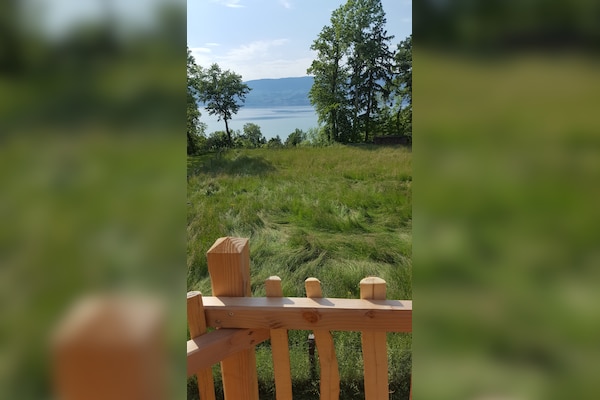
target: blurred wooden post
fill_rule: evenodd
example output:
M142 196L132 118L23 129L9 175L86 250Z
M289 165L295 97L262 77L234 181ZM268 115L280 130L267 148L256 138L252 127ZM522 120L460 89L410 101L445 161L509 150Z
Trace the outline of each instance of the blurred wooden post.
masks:
M276 400L292 399L292 386L289 347L288 333L286 329L271 329L270 332L273 363L276 388ZM270 276L265 283L266 293L267 297L283 297L283 293L281 283L281 279L277 276Z
M321 369L320 384L320 400L335 400L339 399L340 389L340 381L338 365L332 335L328 330L313 330ZM305 280L305 286L307 297L312 298L323 298L320 282L317 278L309 278Z
M70 309L53 334L52 343L54 390L53 398L68 400L103 400L107 399L122 400L161 400L166 398L167 384L165 322L163 304L156 299L137 297L126 295L100 295L80 300Z
M207 252L208 267L211 278L212 296L240 297L250 297L249 247L248 239L240 238L224 237L218 239ZM258 386L255 349L248 349L232 355L221 362L224 394L226 400L258 400Z
M187 318L191 339L198 337L206 332L206 323L205 319L201 293L198 291L192 291L187 293ZM211 368L206 368L196 373L197 377L199 391L201 400L215 400L214 382Z
M388 376L387 349L386 332L363 332L361 337L364 365L364 373L365 395L365 400L376 399L389 399ZM386 283L383 279L375 277L368 277L361 280L360 285L360 298L367 300L386 300Z

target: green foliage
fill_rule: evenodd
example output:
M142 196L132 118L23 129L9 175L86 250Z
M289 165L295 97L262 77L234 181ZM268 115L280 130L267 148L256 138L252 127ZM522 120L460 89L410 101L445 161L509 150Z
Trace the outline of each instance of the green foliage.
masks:
M327 133L323 127L317 128L318 127L309 128L306 134L306 139L310 145L322 147L330 144Z
M246 123L243 128L243 135L238 136L243 140L240 146L235 147L254 148L262 147L261 146L266 143L266 139L264 138L258 125L253 123Z
M228 70L222 71L220 67L216 64L212 64L210 68L206 69L198 68L197 86L199 100L205 103L205 107L210 115L215 115L224 120L229 145L233 147L233 142L228 123L232 116L238 112L241 105L239 102L245 102L245 97L251 90L247 85L242 82L242 76Z
M205 149L212 151L229 147L229 140L226 132L222 131L216 131L211 133L205 142Z
M282 148L283 146L283 144L278 134L275 138L272 138L266 143L266 147L269 148Z
M285 142L285 146L288 147L293 147L297 146L303 142L306 138L306 134L300 129L296 128L287 138Z
M343 63L343 58L346 54L348 45L342 28L344 24L338 21L341 15L341 7L332 14L332 26L325 26L311 46L311 50L317 51L317 59L313 61L306 73L314 75L314 82L309 94L310 100L318 115L319 123L325 124L328 142L342 141L340 137L343 127L348 125L347 113L348 103L348 73L347 68Z
M398 44L393 66L396 72L395 76L388 84L388 90L393 98L392 107L388 107L388 114L383 121L387 126L388 134L412 136L412 34L407 38Z
M354 131L364 132L364 142L368 142L374 125L374 118L378 113L381 103L381 94L387 95L384 83L391 79L389 73L391 61L393 55L389 49L389 42L394 36L388 36L385 30L386 17L380 0L357 0L346 3L349 25L354 28L351 34L352 46L347 58L352 72L350 79L352 105L351 109Z
M354 143L371 141L374 134L379 133L382 118L381 114L391 93L396 89L396 85L407 80L404 75L410 72L412 67L412 59L410 55L412 48L403 47L397 56L389 49L392 36L388 35L385 29L386 18L380 0L349 0L333 12L329 26L325 26L311 46L318 55L307 72L314 75L314 83L309 94L310 99L324 128L324 132L328 142ZM399 96L391 102L397 105L398 111L393 113L398 123L403 97ZM410 83L412 89L412 77Z
M206 127L205 123L200 122L200 117L201 115L198 109L196 98L198 95L198 85L197 81L198 73L198 68L189 48L187 50L187 74L186 97L186 113L187 147L187 154L190 155L196 154L201 148L205 146L204 139L204 134Z
M188 158L188 290L200 290L207 295L211 292L205 254L216 238L223 236L250 237L251 285L254 296L264 296L264 280L271 275L281 276L285 296L304 296L304 280L313 275L322 281L324 295L332 297L359 298L359 280L369 275L378 275L388 282L388 298L412 299L412 214L411 197L412 191L411 152L401 147L350 146L334 145L326 147L299 147L275 151L268 149L238 149ZM342 398L360 398L362 389L360 338L355 333L336 333L336 348L340 363ZM318 381L311 378L305 331L290 331L290 346L295 399L313 399L318 392ZM390 388L394 393L391 398L406 398L411 367L410 360L411 335L392 334L389 340ZM269 345L258 346L257 353L261 398L273 398L273 376ZM266 144L282 143L276 138Z

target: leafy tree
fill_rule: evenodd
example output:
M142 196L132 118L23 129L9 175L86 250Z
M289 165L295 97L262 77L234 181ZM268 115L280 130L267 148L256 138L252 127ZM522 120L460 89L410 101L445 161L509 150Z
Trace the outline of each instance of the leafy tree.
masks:
M328 138L325 130L323 127L319 128L315 127L308 128L306 135L306 140L313 146L325 146L331 143Z
M221 149L225 148L229 146L229 141L227 133L223 131L216 131L212 133L207 137L205 146L209 150L214 150Z
M257 148L266 143L266 139L264 138L258 125L253 123L248 123L244 125L243 130L245 139L250 143L248 147Z
M289 147L296 146L303 142L305 140L306 136L304 132L300 129L296 128L294 132L291 133L288 137L285 142L285 146Z
M187 89L186 112L187 147L187 155L196 154L203 144L206 125L200 121L201 114L198 108L197 100L196 99L198 95L198 67L195 62L195 60L188 47L187 52Z
M405 135L412 135L412 34L403 41L399 43L394 60L397 69L393 84L395 87L397 95L400 99L398 106L398 110L396 113L396 122L398 130L403 129ZM407 107L402 107L405 102Z
M385 31L386 17L380 0L349 0L346 4L349 24L352 28L351 34L352 44L348 58L348 62L351 68L351 76L350 80L351 88L350 94L353 100L353 105L352 109L354 130L364 132L364 141L368 143L371 131L380 109L381 99L388 96L386 82L390 80L389 72L393 55L389 48L389 41L394 37Z
M270 138L266 145L268 149L269 148L282 148L283 146L283 144L278 134L275 138Z
M385 108L385 116L381 116L387 128L387 134L405 135L412 136L412 34L405 39L399 43L394 57L393 70L393 78L388 84L388 89L392 98L392 102L390 106Z
M350 142L361 141L369 141L379 119L379 114L389 94L388 85L393 55L389 48L389 43L393 36L387 34L385 27L386 17L380 0L348 0L344 5L335 10L332 14L330 26L325 26L311 46L317 53L317 57L313 62L307 72L314 75L314 83L309 94L310 99L319 117L319 122L323 123L329 141Z
M224 71L216 64L212 64L210 68L199 70L198 86L199 100L205 103L205 108L210 115L217 115L219 120L224 119L229 146L233 146L233 142L228 123L231 119L233 114L236 114L241 106L238 102L245 102L245 97L251 90L247 85L242 82L242 76L228 70Z
M315 107L320 123L324 123L329 142L340 141L342 129L348 126L347 114L348 102L348 71L344 61L349 45L348 40L347 27L344 21L344 10L343 5L333 12L331 19L331 26L325 26L311 46L311 50L317 51L317 59L313 61L306 73L314 75L314 82L309 93L311 104Z

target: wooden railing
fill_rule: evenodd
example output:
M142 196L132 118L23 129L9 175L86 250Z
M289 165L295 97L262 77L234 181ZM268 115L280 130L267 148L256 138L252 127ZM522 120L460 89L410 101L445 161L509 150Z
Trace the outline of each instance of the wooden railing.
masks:
M220 362L225 400L258 400L258 382L254 346L270 338L275 379L276 396L277 400L292 399L292 389L288 337L288 330L313 330L320 366L320 400L339 399L340 379L331 331L361 331L364 368L365 399L389 399L386 332L412 332L412 301L386 300L386 282L378 277L367 277L360 282L360 299L323 298L319 279L309 277L305 282L307 298L283 297L280 277L269 277L265 283L267 298L250 298L249 248L247 239L226 237L218 239L207 253L213 296L207 297L196 291L187 293L187 314L191 340L187 341L187 376L197 374L200 400L216 399L211 366ZM217 329L207 333L209 327Z

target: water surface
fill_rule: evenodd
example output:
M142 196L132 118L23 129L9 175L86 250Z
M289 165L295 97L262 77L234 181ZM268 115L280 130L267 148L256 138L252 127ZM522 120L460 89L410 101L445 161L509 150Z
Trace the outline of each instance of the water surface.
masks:
M253 123L260 126L262 134L267 140L278 135L283 142L297 127L305 132L310 128L318 126L317 116L312 106L290 106L288 107L259 108L241 107L237 114L233 116L232 120L228 121L230 129L243 131L243 126L247 123ZM207 136L214 131L225 131L225 126L224 121L218 121L217 116L210 116L204 108L200 108L201 115L201 121L208 125L206 131Z

